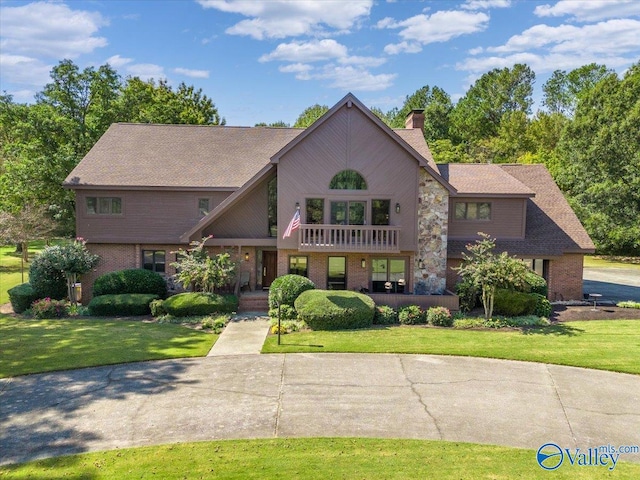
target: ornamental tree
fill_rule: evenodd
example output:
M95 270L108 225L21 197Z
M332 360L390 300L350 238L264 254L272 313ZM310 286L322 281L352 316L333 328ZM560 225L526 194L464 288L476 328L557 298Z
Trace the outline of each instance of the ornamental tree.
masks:
M237 263L232 259L229 253L223 253L210 257L204 247L205 242L212 236L203 238L200 242L195 241L191 243L192 248L185 250L180 249L177 253L179 260L171 264L177 269L176 278L185 286L192 285L196 291L201 291L211 293L220 288L230 283L234 279L237 267Z
M466 246L468 253L462 253L463 263L455 269L464 280L468 280L482 292L482 301L485 313L485 319L488 320L492 317L495 294L497 288L516 288L524 286L529 268L524 262L503 252L499 254L494 254L495 242L488 234L478 232L481 238L474 243Z
M69 302L77 303L74 286L77 281L79 275L86 273L95 267L99 261L100 257L89 252L86 246L86 242L83 238L78 238L70 243L48 247L40 254L49 257L51 265L57 270L63 273L66 279Z

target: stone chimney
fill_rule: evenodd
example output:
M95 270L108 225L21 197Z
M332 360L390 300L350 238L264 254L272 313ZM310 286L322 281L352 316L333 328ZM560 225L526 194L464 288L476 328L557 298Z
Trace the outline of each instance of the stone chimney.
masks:
M410 129L417 129L424 130L424 124L425 118L424 113L424 109L413 109L407 116L405 123L405 128Z

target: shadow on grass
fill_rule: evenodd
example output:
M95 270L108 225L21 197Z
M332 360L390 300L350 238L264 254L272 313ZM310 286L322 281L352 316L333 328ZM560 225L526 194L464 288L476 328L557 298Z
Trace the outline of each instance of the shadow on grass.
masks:
M523 335L557 336L567 336L569 337L584 334L585 330L575 327L560 323L559 323L548 326L540 327L539 326L523 327L522 330Z

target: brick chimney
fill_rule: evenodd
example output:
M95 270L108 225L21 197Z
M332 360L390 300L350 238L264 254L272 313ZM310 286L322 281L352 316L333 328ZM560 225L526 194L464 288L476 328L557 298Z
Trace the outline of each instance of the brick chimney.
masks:
M405 122L405 128L410 129L417 129L424 130L424 124L425 118L424 113L424 109L413 109L407 116Z

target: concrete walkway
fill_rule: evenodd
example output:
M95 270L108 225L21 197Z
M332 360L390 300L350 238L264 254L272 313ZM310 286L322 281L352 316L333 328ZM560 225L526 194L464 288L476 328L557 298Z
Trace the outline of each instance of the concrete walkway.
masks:
M248 354L259 354L269 330L270 324L269 317L259 313L257 314L246 313L237 315L229 322L207 356L245 355Z
M317 354L234 355L129 364L26 376L0 380L0 463L9 463L72 453L166 443L222 439L323 436L342 436L435 439L476 442L536 449L544 443L553 441L564 448L585 448L603 445L637 445L640 441L640 376L534 363L475 358L385 354ZM622 460L640 462L640 455L623 455Z

